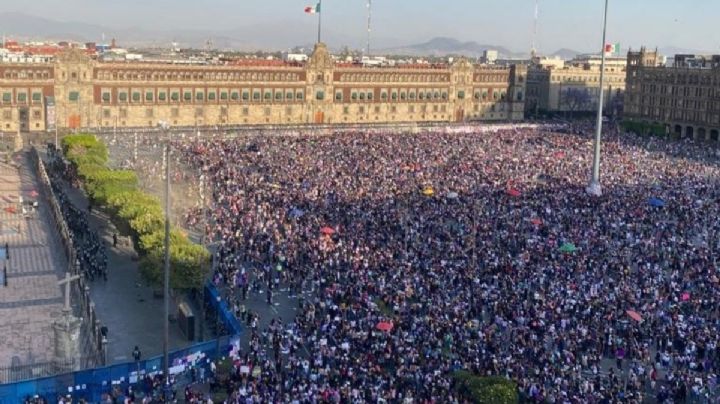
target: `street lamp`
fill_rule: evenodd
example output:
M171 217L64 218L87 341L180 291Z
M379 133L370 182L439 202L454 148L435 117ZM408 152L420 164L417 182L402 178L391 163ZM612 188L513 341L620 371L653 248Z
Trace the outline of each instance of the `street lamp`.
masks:
M605 54L606 35L607 25L608 4L609 0L605 0L604 16L603 21L603 30L601 54L600 79L599 85L600 85L598 105L597 119L594 146L594 152L592 172L592 178L586 190L589 195L600 196L602 192L600 181L600 166L601 144L603 109L604 93Z
M164 330L163 353L163 366L166 386L169 390L170 377L169 379L169 283L170 261L170 176L169 168L170 164L170 154L169 124L165 121L159 121L158 126L167 136L167 141L165 149L165 214L164 267L164 317L163 322Z

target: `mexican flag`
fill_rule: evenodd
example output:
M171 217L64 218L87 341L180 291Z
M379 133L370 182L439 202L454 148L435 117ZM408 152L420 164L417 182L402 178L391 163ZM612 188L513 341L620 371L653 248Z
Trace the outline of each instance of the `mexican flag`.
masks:
M311 6L305 7L304 12L308 14L314 14L319 13L321 12L321 8L320 3L319 3L314 6L315 7Z
M605 47L605 53L608 54L619 54L620 52L620 43L617 43L613 44L606 44Z

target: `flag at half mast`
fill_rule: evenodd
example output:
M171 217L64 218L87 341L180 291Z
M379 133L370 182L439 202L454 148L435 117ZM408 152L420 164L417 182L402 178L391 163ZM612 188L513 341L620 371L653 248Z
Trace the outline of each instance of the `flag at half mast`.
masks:
M304 12L308 14L313 14L320 13L321 11L321 7L320 3L318 3L313 7L314 6L309 6L305 7Z

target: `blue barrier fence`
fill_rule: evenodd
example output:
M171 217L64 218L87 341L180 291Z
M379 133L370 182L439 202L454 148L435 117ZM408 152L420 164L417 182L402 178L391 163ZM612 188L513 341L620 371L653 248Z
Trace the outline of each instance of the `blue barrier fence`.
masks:
M73 401L84 399L90 402L99 402L105 394L110 394L115 389L125 390L129 384L135 385L138 375L142 378L146 375L152 376L162 371L162 355L147 359L99 368L83 370L65 374L2 385L0 385L0 404L15 404L35 395L43 397L50 403L56 403L58 396L72 395ZM227 355L233 343L237 343L237 338L242 331L240 323L224 301L219 298L221 293L209 282L205 287L206 302L214 311L228 336L190 346L170 353L170 375L182 374L193 368L209 368L210 362L221 356ZM140 385L136 391L143 391Z
M114 388L124 391L129 384L135 385L139 373L141 379L146 375L152 376L162 372L162 355L145 360L80 371L5 385L0 385L0 404L21 402L24 398L38 395L53 403L59 395L71 395L74 400L84 399L91 402L99 402L104 394L112 393ZM209 367L209 363L221 354L227 354L229 347L228 342L222 343L218 340L213 340L170 352L170 373L174 375L183 373L192 368ZM141 387L137 390L142 391Z
M228 307L226 302L221 299L220 291L210 282L208 282L205 287L205 295L206 303L212 306L218 317L218 321L221 323L225 330L227 335L238 335L241 333L242 329L241 325L230 308Z

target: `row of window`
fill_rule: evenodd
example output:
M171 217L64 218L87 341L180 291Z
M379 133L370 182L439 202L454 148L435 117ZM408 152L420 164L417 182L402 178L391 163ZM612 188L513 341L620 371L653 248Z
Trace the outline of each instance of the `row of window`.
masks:
M708 109L708 105L712 110L718 110L718 103L713 102L709 103L706 101L671 98L648 96L641 96L641 104L653 106L662 106L660 107L669 106L675 108L689 109L694 110L704 110Z
M642 107L642 115L658 118L660 120L668 120L672 119L681 121L692 122L696 122L716 125L720 124L720 115L716 114L711 115L701 111L686 111L673 109Z
M432 112L447 113L447 105L432 105ZM357 107L356 112L359 114L369 113L371 110L368 108L366 111L366 107L361 105ZM406 107L407 109L407 113L415 113L416 109L415 105L410 105ZM422 114L428 112L428 109L426 105L419 106L419 110ZM346 105L343 109L343 114L350 114L350 107ZM393 105L389 109L389 113L397 113L397 107ZM374 113L381 113L382 109L380 106L374 106Z
M643 93L662 94L670 94L674 96L694 97L703 98L715 96L720 96L720 91L709 87L702 87L680 86L666 85L664 84L660 85L652 83L654 84L641 84L640 88Z
M9 69L5 69L2 75L3 79L19 79L23 80L30 79L50 79L51 75L50 71L44 70L29 70L21 69L23 70Z
M27 104L29 100L33 103L40 103L42 100L42 92L38 91L16 91L13 97L13 92L9 91L4 91L1 98L2 104L10 104L14 103L21 104Z
M720 76L713 70L703 70L699 69L688 73L682 70L676 72L671 69L661 69L656 71L649 69L642 70L642 79L645 81L658 81L662 83L673 84L708 85L716 86L720 84Z
M380 89L380 101L395 101L399 100L404 101L408 100L413 101L418 100L425 101L436 100L448 100L448 91L429 89L425 90L415 89ZM352 89L350 92L350 101L373 101L375 96L375 90L370 90ZM343 90L338 89L335 93L335 101L344 101L344 95Z
M213 91L197 90L152 90L138 91L117 90L113 99L113 91L109 89L102 89L101 94L101 103L138 103L173 102L198 103L219 101L224 102L236 101L249 102L268 102L301 101L305 99L304 90L283 89L249 90L250 89ZM439 101L448 99L448 92L439 90L414 90L394 89L390 90L382 89L380 93L380 100L385 101L416 101ZM506 95L505 91L493 90L491 95L486 88L485 90L475 90L474 96L476 100L505 100ZM350 101L373 101L376 93L372 90L354 90L350 94ZM344 97L342 89L335 92L335 101L343 101ZM78 101L80 95L76 92L69 92L69 101ZM316 100L324 100L324 91L318 91L315 96ZM457 99L465 99L465 91L458 91Z
M485 75L478 74L474 76L473 80L476 82L507 82L510 76L506 75L496 75L498 74L490 75Z
M576 82L582 82L595 83L599 82L599 75L592 76L552 76L551 79L552 81L556 81L569 82L567 81ZM613 83L611 82L620 83L625 82L625 76L605 76L603 81Z
M194 110L194 117L199 118L204 117L207 111L202 107L196 107ZM127 108L120 108L116 118L123 119L128 118L128 112ZM151 118L155 117L155 108L145 108L145 118ZM112 110L108 108L104 108L102 114L104 119L108 119L113 118ZM180 116L180 109L176 107L170 108L170 117L175 118ZM228 115L228 111L227 107L221 106L220 109L220 116L226 118ZM287 106L285 109L285 115L292 115L294 111L300 111L300 109L294 110L292 106ZM241 110L241 115L248 116L250 113L250 107L243 107ZM264 115L270 116L272 111L270 107L264 107Z
M101 94L101 103L115 102L120 103L175 102L190 102L197 103L221 101L226 102L235 101L252 102L295 101L302 101L305 97L304 91L295 89L261 89L223 90L175 90L117 90L113 99L113 91L109 89L102 89Z
M374 83L391 82L448 82L450 77L446 74L409 74L387 73L375 73L371 74L357 73L344 73L340 75L340 82L370 82Z
M10 120L14 120L13 115L13 109L3 109L2 112L2 119L7 121ZM38 120L42 119L42 110L40 109L33 109L31 112L31 116L33 120Z
M97 72L97 79L102 80L154 81L300 81L302 76L298 73L274 72L253 72L213 71L209 72L197 71L106 71L102 70Z

